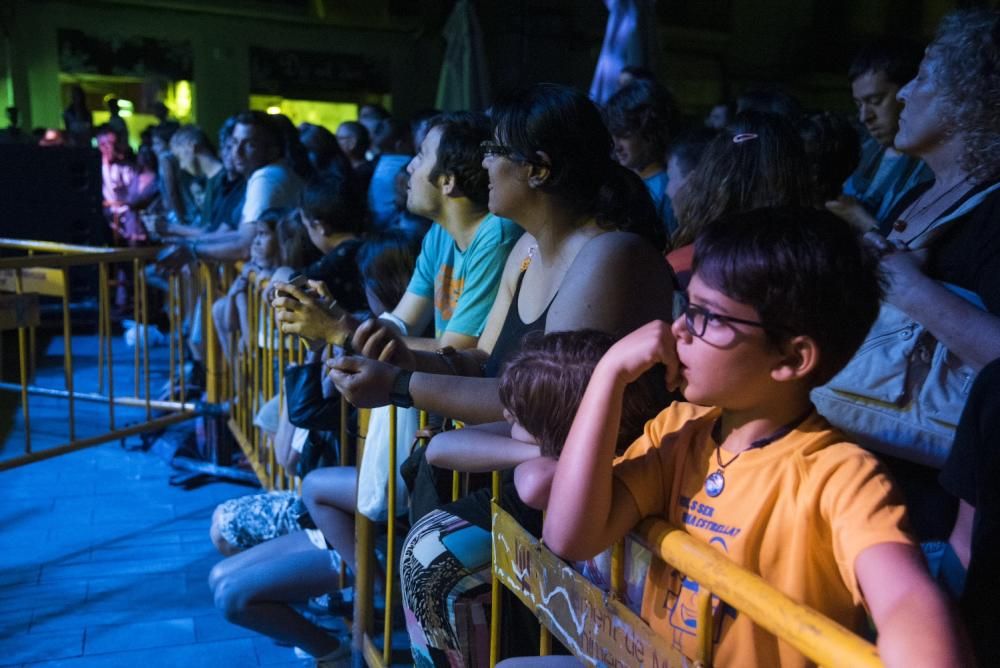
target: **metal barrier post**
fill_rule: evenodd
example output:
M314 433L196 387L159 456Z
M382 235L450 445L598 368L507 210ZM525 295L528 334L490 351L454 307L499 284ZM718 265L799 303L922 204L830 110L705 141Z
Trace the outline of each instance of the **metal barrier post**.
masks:
M490 632L490 655L489 662L490 668L495 667L499 657L499 648L501 613L501 589L502 585L494 572L491 583L491 609ZM500 472L495 470L492 474L492 489L493 503L500 504ZM492 551L492 562L496 564L496 551L495 546Z
M374 625L374 608L373 604L374 586L374 534L372 521L360 512L355 512L355 522L356 560L354 614L352 629L353 662L355 666L364 666L367 661L367 650L366 641ZM368 411L360 411L358 444L356 455L359 464L364 455L364 440L360 432L367 426L364 413Z
M136 257L133 261L133 273L134 277L133 284L133 320L138 328L140 319L139 315L140 303L140 296L139 292L140 288L137 277L139 272L139 261ZM133 396L139 399L140 375L140 352L138 338L133 348L134 354L134 391ZM124 281L124 269L121 269L119 277L119 281ZM136 329L137 338L140 330Z
M106 345L105 359L106 363L109 412L109 429L115 431L115 413L113 359L113 336L111 314L111 306L109 278L109 269L107 263L99 263L99 288L100 292L99 303L99 320L103 325L104 339L99 342L99 347L103 350Z
M151 412L150 363L149 323L148 294L145 272L145 265L137 259L138 272L135 280L140 289L141 303L141 321L140 330L142 334L141 339L143 350L143 365L144 393L146 401L146 420L152 419Z
M21 395L22 411L25 429L25 454L31 453L31 441L30 418L28 387L28 372L29 368L27 358L26 334L24 327L18 327L19 355L19 371L21 387ZM21 269L15 269L15 286L16 294L23 294L23 279Z
M389 461L387 527L387 542L386 565L383 662L387 667L391 663L392 641L392 619L393 579L395 563L395 544L396 476L396 468L397 412L397 408L394 404L389 406Z
M62 305L64 348L64 369L66 381L66 390L70 393L68 406L69 410L69 441L75 440L75 405L73 395L74 382L73 375L72 340L69 304L70 295L69 291L68 268L62 268L63 290Z

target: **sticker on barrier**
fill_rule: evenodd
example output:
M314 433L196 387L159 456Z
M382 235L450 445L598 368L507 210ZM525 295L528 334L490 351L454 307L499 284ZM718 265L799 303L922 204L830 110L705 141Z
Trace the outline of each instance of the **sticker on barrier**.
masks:
M40 267L21 269L23 291L37 293L41 295L62 297L64 290L63 273L61 269ZM0 291L13 293L16 289L16 269L0 269Z
M693 666L695 662L685 657L666 640L653 632L643 621L624 605L602 591L545 548L507 513L493 504L493 519L494 575L538 616L539 620L579 659L589 665L618 667L679 668Z

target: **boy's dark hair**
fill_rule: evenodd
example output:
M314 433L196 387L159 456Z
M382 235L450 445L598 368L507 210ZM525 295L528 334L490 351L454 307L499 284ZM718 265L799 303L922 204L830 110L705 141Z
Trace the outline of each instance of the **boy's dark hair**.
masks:
M923 49L919 44L902 38L884 38L863 47L854 58L848 70L848 79L852 83L860 77L870 72L884 72L889 81L901 87L915 77L923 54Z
M865 244L849 224L830 213L810 208L781 207L760 209L723 218L706 226L696 240L692 272L710 287L737 301L754 307L770 339L776 344L795 336L806 335L816 342L820 352L819 364L810 379L810 386L823 385L845 366L863 341L878 314L883 291L877 256Z
M501 402L527 432L536 438L543 456L558 457L563 447L593 370L615 339L608 334L594 330L578 330L545 334L535 333L526 337L521 349L508 360L500 376L499 393ZM661 367L653 376L648 372L626 389L616 451L621 452L640 434L646 421L656 415L667 402Z
M626 136L634 133L653 146L657 155L662 159L677 124L678 112L674 98L665 87L652 80L637 79L616 92L608 101L605 108L605 119L611 134L617 136Z
M431 183L436 183L439 177L453 174L460 192L476 205L483 208L487 206L489 181L487 173L482 167L481 142L491 139L489 119L485 114L474 112L455 112L438 115L428 123L428 132L435 128L442 128L433 171L427 176Z
M853 125L842 116L828 112L822 112L806 117L800 127L800 132L806 157L810 167L810 177L818 203L837 198L845 181L857 168L860 158L860 147L859 136Z
M358 251L356 258L364 288L371 292L386 308L393 308L402 299L414 270L420 242L400 232L389 232L364 242Z
M300 206L303 212L308 218L319 221L328 233L342 233L359 234L364 230L365 210L360 191L352 174L339 174L335 172L325 172L317 175L307 183L300 196Z
M708 128L697 128L685 132L672 142L669 148L669 157L675 160L683 176L687 176L698 164L709 143L717 136L718 131Z
M159 124L161 125L154 126L152 131L154 138L160 139L164 145L169 146L171 140L179 128L176 124Z

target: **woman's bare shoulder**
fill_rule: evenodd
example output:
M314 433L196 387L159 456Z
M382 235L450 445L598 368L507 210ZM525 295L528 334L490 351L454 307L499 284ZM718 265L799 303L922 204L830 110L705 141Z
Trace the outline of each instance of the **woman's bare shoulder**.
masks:
M652 245L642 238L632 233L620 231L609 231L594 237L581 249L573 264L584 267L609 266L625 270L632 269L646 273L659 270L667 272L665 259Z

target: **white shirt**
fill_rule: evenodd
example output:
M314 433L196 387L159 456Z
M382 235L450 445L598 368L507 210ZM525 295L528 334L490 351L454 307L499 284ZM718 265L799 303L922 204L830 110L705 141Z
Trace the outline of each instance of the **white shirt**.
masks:
M303 187L303 182L283 159L260 168L253 172L247 181L245 198L241 216L241 224L255 222L266 209L278 207L298 207L300 193Z

